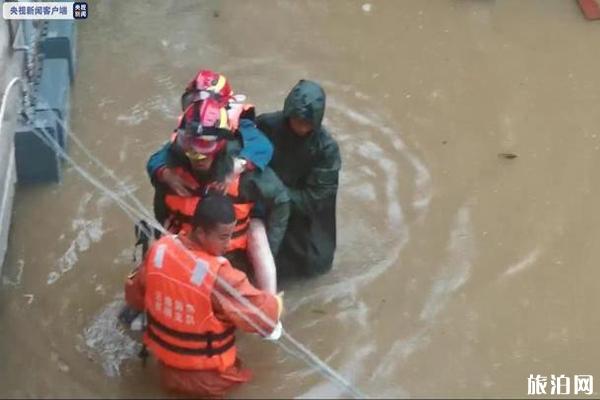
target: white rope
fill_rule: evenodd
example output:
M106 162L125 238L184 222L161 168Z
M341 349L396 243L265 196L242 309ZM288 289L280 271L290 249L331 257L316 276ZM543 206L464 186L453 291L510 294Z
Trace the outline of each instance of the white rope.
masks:
M21 83L19 84L23 85L23 83L22 79L18 77L14 77L8 84L5 89L2 99L0 103L0 135L2 131L2 126L4 118L4 115L6 111L7 103L8 96L12 88L16 83Z

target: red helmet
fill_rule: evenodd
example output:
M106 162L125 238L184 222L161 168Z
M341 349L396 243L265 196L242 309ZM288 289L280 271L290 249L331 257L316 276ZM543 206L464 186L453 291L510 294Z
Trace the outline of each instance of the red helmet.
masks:
M184 109L191 102L200 101L209 98L215 98L222 106L226 105L233 95L233 91L228 82L227 78L223 75L210 70L201 70L196 74L195 78L190 81L186 87L182 100L185 98L187 104L184 104Z
M205 99L205 100L194 102L184 111L178 131L177 138L177 142L183 150L207 155L216 153L224 147L226 140L232 137L232 133L228 128L228 118L227 111L216 99L210 98Z

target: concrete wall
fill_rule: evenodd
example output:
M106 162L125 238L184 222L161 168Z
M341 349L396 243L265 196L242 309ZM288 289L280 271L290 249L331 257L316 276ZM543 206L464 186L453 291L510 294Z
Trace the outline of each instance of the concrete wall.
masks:
M6 253L16 181L16 172L14 152L14 129L17 115L21 101L20 96L21 92L20 87L16 87L11 90L7 99L7 109L0 128L0 274ZM0 18L0 101L3 95L7 85L14 76L22 76L24 56L23 52L13 52L9 37L9 26L6 20Z

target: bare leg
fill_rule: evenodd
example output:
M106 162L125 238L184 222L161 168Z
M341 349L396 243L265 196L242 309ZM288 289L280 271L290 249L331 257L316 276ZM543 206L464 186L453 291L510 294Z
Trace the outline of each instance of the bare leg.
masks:
M274 295L276 294L277 288L276 270L274 258L270 250L265 228L263 221L257 218L252 218L249 226L247 254L251 264L252 264L257 285L258 288Z

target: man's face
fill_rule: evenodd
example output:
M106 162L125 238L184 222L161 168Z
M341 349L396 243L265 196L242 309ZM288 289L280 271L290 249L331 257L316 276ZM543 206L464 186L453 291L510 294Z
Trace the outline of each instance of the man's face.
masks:
M208 253L215 256L220 256L224 254L229 246L231 238L235 225L235 221L229 224L218 224L210 230L205 230L199 227L194 230L194 238L203 248Z
M207 155L203 157L205 158L200 159L192 157L188 157L189 160L192 168L195 171L200 171L204 172L209 171L215 159L214 155Z
M289 124L291 129L297 136L304 137L308 136L313 130L313 126L311 122L307 120L301 118L295 117L289 117Z
M183 152L189 161L193 171L198 172L206 172L210 170L216 157L223 149L225 145L225 140L212 140L192 137L194 135L182 134L180 133L177 138L179 147Z

